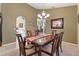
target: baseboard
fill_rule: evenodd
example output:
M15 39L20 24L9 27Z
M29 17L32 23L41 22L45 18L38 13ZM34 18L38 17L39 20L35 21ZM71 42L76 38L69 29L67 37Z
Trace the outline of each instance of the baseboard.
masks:
M12 45L16 44L16 42L14 42L7 44L3 44L2 47Z
M15 49L16 49L16 42L12 42L14 43L5 44L1 47L0 48L0 55L6 53Z
M71 45L77 46L77 44L72 43L63 41L63 43L65 43Z

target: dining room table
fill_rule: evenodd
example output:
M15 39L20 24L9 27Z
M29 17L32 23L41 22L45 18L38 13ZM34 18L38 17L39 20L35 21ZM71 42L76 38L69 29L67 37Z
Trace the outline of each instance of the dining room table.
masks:
M35 36L28 37L28 38L26 37L26 40L25 41L28 41L31 42L33 45L35 45L36 48L37 48L37 51L34 53L33 54L38 53L38 56L41 56L43 51L43 52L49 55L51 55L52 54L42 49L43 47L51 43L51 42L53 42L53 39L54 39L54 35L51 34L40 34ZM32 54L31 55L32 55Z

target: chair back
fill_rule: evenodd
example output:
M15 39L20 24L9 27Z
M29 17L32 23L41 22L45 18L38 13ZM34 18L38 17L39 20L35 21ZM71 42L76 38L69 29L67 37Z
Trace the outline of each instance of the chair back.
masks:
M26 55L25 50L25 44L21 35L22 34L16 34L18 40L19 48L20 53L25 56Z
M36 37L39 33L39 30L35 30L35 35Z
M39 30L34 30L34 34L33 36L33 31L31 30L27 30L27 37L36 36L39 34Z
M58 44L61 48L61 52L62 50L62 45L61 47L62 43L62 40L64 32L60 32L62 33L59 33L59 42Z
M58 30L52 30L52 35L55 35L57 31Z
M52 55L56 52L58 45L59 38L58 34L55 34L52 45L51 53Z
M58 36L57 41L58 39L57 46L58 50L60 45L61 45L64 32L61 32L57 34Z
M29 37L33 36L32 31L31 30L27 30L27 37Z
M60 35L60 40L62 40L64 32L61 32Z

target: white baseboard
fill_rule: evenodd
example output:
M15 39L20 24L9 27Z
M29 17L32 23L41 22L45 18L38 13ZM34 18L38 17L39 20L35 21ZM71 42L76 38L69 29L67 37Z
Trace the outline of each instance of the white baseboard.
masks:
M16 49L16 42L11 43L2 45L2 47L0 47L0 55L1 55L8 52L13 50Z
M71 47L76 47L79 51L79 44L69 43L71 42L64 42L63 40L63 44L69 45Z
M76 44L68 42L63 41L63 43L69 44L70 45L77 46L79 44Z
M3 47L16 44L16 42L14 42L7 44L3 44L2 47Z

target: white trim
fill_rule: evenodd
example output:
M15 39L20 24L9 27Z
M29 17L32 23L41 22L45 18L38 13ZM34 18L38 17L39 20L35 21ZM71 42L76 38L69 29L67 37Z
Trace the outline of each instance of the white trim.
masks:
M77 38L78 48L79 50L79 23L77 23Z
M68 43L66 44L77 46L77 44L72 43L63 41L63 43Z
M69 43L71 42L64 42L63 40L63 44L64 44L68 45L72 47L77 47L75 48L79 49L79 44Z
M11 42L13 43L3 44L2 47L5 46L16 44L16 42Z

